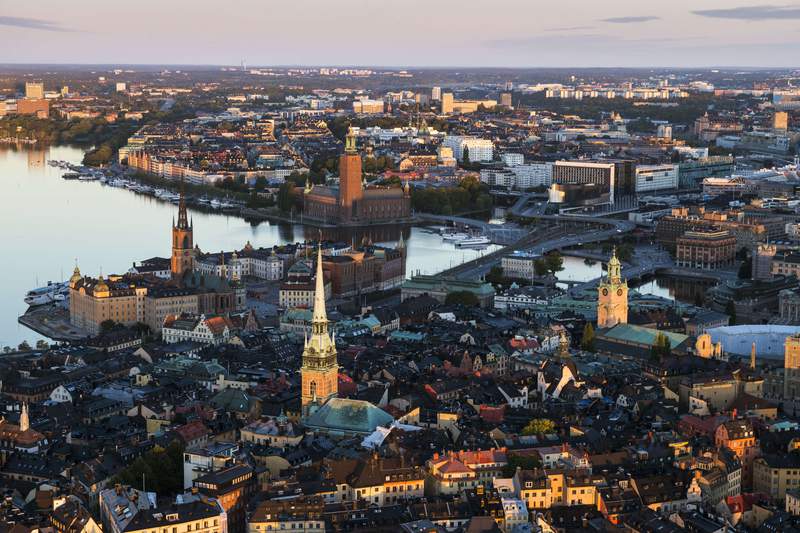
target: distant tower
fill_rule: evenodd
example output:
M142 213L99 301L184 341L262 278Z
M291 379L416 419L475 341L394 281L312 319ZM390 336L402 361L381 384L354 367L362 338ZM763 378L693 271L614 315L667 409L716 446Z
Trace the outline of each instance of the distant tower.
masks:
M172 274L175 278L180 277L186 272L192 270L194 257L193 252L193 226L188 219L186 207L185 196L182 183L181 190L177 225L173 220L172 237L172 246L171 269Z
M559 359L568 359L570 356L569 347L570 345L569 340L566 335L565 329L562 329L559 340L558 355Z
M334 341L328 331L328 322L325 304L325 291L324 276L322 266L322 254L320 245L317 258L314 305L312 319L312 336L306 339L302 356L301 377L301 403L303 415L308 417L312 406L321 406L329 399L336 396L338 391L338 367L336 350Z
M759 281L768 281L773 278L772 271L772 263L777 251L776 245L770 244L759 244L753 254L752 263L752 279Z
M628 323L628 289L627 282L621 279L621 265L616 255L615 248L608 263L607 277L600 282L598 289L597 324L599 328L609 328L619 324Z
M362 162L361 157L357 151L355 135L351 128L348 132L345 145L345 152L340 156L339 169L339 203L342 214L345 221L352 219L356 213L356 206L363 196L362 173Z
M754 370L756 367L756 344L757 343L753 342L751 347L750 362L750 368Z
M23 402L21 410L19 428L20 432L24 432L30 429L30 424L27 403Z

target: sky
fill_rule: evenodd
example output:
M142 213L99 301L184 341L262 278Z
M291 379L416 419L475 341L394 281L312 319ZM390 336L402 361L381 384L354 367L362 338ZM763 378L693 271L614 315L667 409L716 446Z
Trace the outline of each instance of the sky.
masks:
M674 0L667 2L636 0L491 0L225 0L138 0L131 2L100 0L38 0L25 2L0 0L0 63L177 64L238 65L243 60L250 66L287 65L320 65L452 67L708 67L713 66L800 67L800 2L791 3L751 0Z

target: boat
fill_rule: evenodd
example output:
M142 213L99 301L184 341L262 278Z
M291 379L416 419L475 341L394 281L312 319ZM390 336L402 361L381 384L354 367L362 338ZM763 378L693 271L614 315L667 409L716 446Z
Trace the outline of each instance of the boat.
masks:
M61 175L61 177L66 180L74 180L79 179L80 175L78 173L74 172L67 172Z
M99 180L97 176L93 174L81 174L78 176L78 180L83 181L94 181Z
M478 237L472 237L468 238L455 242L455 246L460 248L471 247L479 247L486 246L491 244L491 240L483 235Z
M215 198L211 200L210 205L213 208L218 209L222 207L222 202L221 202Z
M469 234L463 233L448 233L441 236L444 241L457 242L470 238Z
M68 282L53 282L51 281L45 286L33 289L27 292L24 298L25 303L31 306L42 305L56 301L59 295L64 297L59 300L64 300L69 290L69 286Z

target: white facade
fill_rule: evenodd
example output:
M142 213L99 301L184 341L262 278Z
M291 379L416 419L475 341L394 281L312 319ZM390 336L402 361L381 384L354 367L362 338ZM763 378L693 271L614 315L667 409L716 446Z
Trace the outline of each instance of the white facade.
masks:
M636 192L639 193L678 188L679 180L678 166L671 164L663 164L661 165L638 165L636 168Z
M517 153L502 153L501 158L505 165L510 167L524 164L524 158L523 154Z
M542 186L548 187L552 181L552 163L530 163L502 168L490 169L482 169L480 178L482 182L486 183L492 187L506 187L510 189L525 190Z
M463 161L465 148L468 152L470 162L484 162L493 160L493 143L491 140L465 136L446 136L442 143L443 145L452 149L455 157L458 161Z
M51 392L49 399L53 402L58 403L72 403L73 399L72 395L64 385L60 385Z
M190 329L165 325L161 331L163 341L170 344L187 341L197 342L203 344L219 345L225 343L230 339L231 331L227 324L221 327L218 331L214 331L208 323L205 315L201 315L197 321L194 327ZM220 320L218 317L212 320Z
M515 252L514 254L502 257L501 262L501 266L506 277L517 279L533 280L535 276L535 263L539 256L535 254L531 254L522 252Z

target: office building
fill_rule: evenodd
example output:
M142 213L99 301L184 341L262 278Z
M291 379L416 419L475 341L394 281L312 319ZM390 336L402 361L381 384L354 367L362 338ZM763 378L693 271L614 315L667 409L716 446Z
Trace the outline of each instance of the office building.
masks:
M441 100L442 98L442 88L437 86L432 88L431 93L431 100L437 102Z
M788 129L789 119L788 112L784 111L776 111L773 118L773 129L776 130L787 131Z
M777 251L777 247L775 245L759 243L753 255L752 262L752 279L759 281L770 281L773 277L773 261Z
M44 84L41 82L26 82L25 87L25 98L30 99L44 99Z
M553 184L568 186L572 185L591 186L596 187L602 201L613 203L619 199L633 195L635 191L635 163L630 160L615 160L589 161L578 160L574 161L558 161L554 163L552 179Z
M678 188L678 169L677 165L671 164L665 164L661 165L638 165L635 170L636 182L636 191L638 194L662 190L670 190Z
M454 97L452 93L441 93L441 114L452 114L454 109Z
M736 238L726 230L711 230L704 230L686 231L676 242L677 249L676 258L676 264L681 267L707 269L711 270L732 265L735 258L736 248Z
M508 92L505 92L500 94L500 105L509 108L513 107L512 106L512 93Z
M455 158L459 161L464 161L466 153L470 162L487 162L493 160L494 150L494 146L492 141L487 139L481 139L469 136L448 136L443 140L442 145L452 149Z

